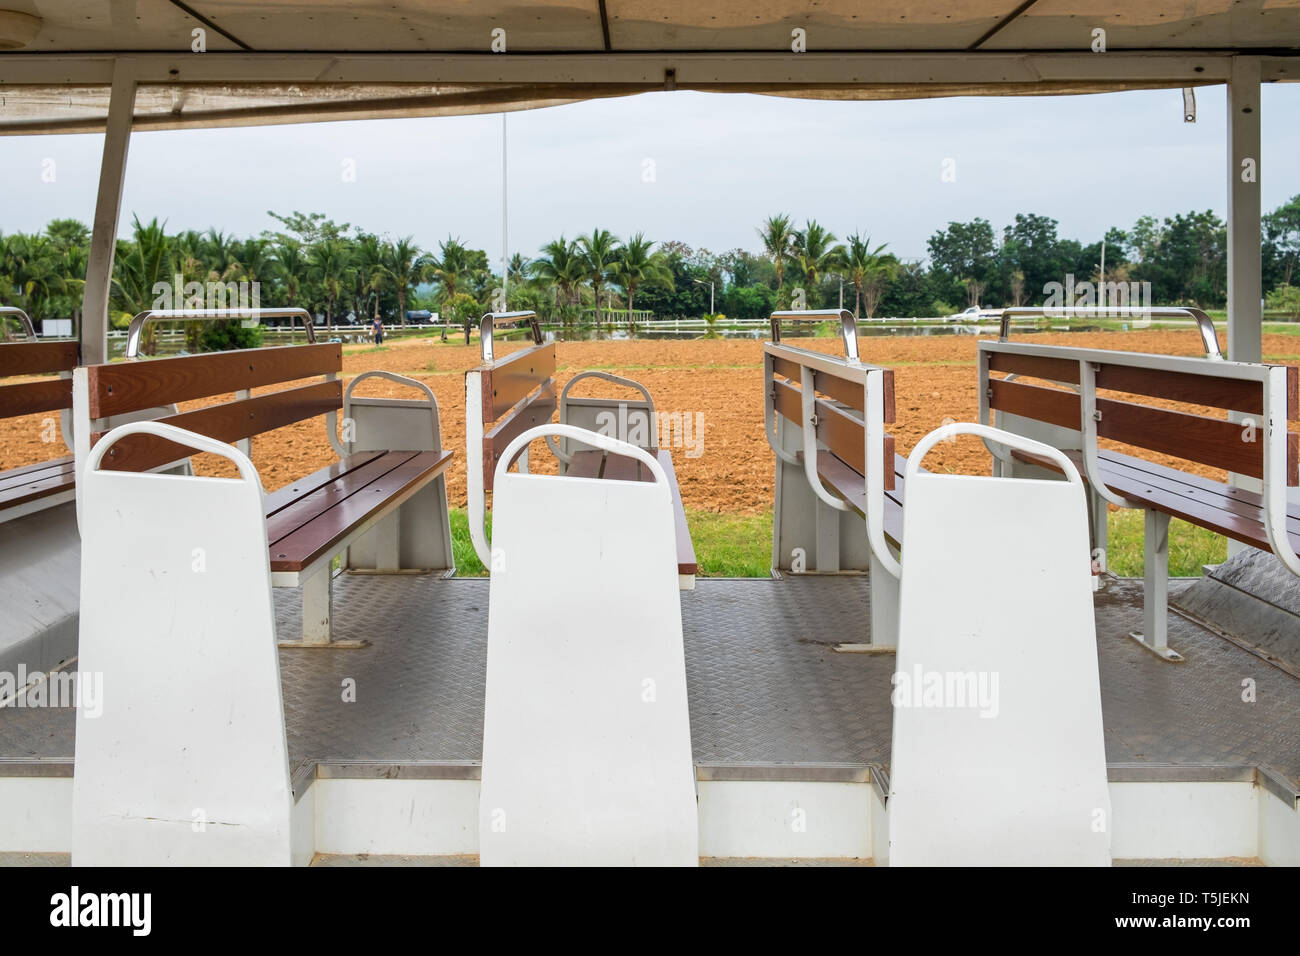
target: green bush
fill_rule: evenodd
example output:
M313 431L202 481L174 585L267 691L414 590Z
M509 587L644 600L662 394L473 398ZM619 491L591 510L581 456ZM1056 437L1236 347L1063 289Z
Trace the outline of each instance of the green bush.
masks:
M226 351L261 347L263 340L263 330L261 326L245 328L239 320L220 320L203 326L198 345L201 352Z

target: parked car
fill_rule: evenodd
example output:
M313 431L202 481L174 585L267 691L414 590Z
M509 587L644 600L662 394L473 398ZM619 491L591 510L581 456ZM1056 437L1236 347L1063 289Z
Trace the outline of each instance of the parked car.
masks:
M971 306L960 312L947 316L944 321L957 322L974 322L996 320L1001 317L1003 310L999 308L994 308L975 306Z

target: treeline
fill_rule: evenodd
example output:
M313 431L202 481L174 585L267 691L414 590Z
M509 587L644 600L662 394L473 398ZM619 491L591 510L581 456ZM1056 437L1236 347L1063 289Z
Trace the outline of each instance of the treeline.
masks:
M156 305L160 283L258 283L261 306L301 306L333 323L347 316L364 322L377 313L389 324L403 324L408 310L429 309L458 325L492 309L532 309L551 322L607 322L610 311L650 310L657 318L696 317L713 312L740 320L762 318L777 308L827 308L843 304L861 317L946 315L969 305L1004 306L1042 303L1050 284L1102 280L1103 241L1085 242L1060 236L1056 219L1023 213L997 231L987 219L950 223L930 237L926 261L905 261L861 233L840 238L813 219L800 225L788 214L771 215L756 229L760 252L737 248L718 254L677 241L656 242L639 233L622 240L605 229L549 242L534 255L512 254L505 296L498 261L450 236L435 249L423 250L410 238L390 240L315 213L270 214L279 227L242 240L215 230L167 233L163 222L134 220L131 237L118 240L110 300L113 325L122 328L132 315ZM1207 210L1158 220L1144 215L1128 229L1111 228L1104 237L1104 281L1150 283L1152 304L1222 308L1226 299L1227 239L1225 222ZM76 316L82 299L90 235L85 223L55 219L40 234L0 234L0 303L21 306L35 319ZM1263 217L1263 283L1270 307L1300 313L1300 195Z

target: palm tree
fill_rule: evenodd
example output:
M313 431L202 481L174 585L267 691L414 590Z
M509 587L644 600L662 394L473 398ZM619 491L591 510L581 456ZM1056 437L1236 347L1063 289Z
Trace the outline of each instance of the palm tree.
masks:
M781 214L767 218L759 232L765 251L772 260L778 279L778 299L783 286L786 260L792 255L794 236L791 218L787 215Z
M289 236L280 236L275 245L274 252L273 269L283 283L288 307L296 307L298 296L303 286L309 279L310 267L304 254L302 242Z
M354 309L359 321L365 313L373 296L375 303L374 314L378 315L378 294L391 283L391 278L386 264L390 261L392 246L381 242L378 237L370 234L363 234L358 237L354 251L354 272L355 302Z
M332 324L334 305L345 285L350 264L350 251L344 241L339 239L325 239L311 247L308 256L308 260L312 277L320 282L326 298L326 324Z
M806 229L793 232L794 255L810 292L815 289L820 279L840 266L844 247L834 244L837 238L813 219L806 224Z
M5 245L3 263L0 267L6 278L17 304L34 317L43 314L48 300L65 289L61 257L56 246L48 237L41 235L27 235L19 233L10 236Z
M133 221L133 236L131 240L118 240L110 291L110 306L118 311L133 315L153 307L157 294L154 288L160 284L170 286L178 266L174 244L165 233L165 220L161 225L155 217L145 226L136 215ZM141 349L146 354L152 354L158 325L154 323L145 326L141 338Z
M594 229L590 235L579 237L578 244L585 271L585 278L591 282L595 298L596 323L599 327L601 320L601 293L603 286L611 279L619 247L619 240L606 230Z
M882 259L881 254L888 244L882 243L872 251L870 247L870 236L865 239L856 233L847 239L847 246L844 257L844 268L855 289L854 317L858 318L860 305L867 283L874 280L880 274ZM867 314L868 318L872 317L875 304L874 300L869 303Z
M583 280L585 267L576 241L568 241L562 236L541 248L542 255L529 264L529 271L539 280L551 286L556 293L557 300L562 297L567 308L576 304L579 283Z
M450 237L440 244L439 257L428 262L425 274L438 282L442 293L441 297L443 316L442 340L446 342L448 326L453 319L459 319L458 313L468 307L463 299L457 300L458 286L473 280L474 271L468 250L458 238Z
M613 272L615 281L626 290L629 319L634 306L634 298L637 288L648 283L658 282L672 288L674 284L672 273L661 253L653 251L654 242L646 239L643 233L637 233L620 249Z
M407 324L406 304L412 289L426 280L433 264L431 258L422 252L413 241L412 236L408 236L385 246L382 267L385 278L396 290L400 322L403 326ZM446 244L443 244L445 254Z

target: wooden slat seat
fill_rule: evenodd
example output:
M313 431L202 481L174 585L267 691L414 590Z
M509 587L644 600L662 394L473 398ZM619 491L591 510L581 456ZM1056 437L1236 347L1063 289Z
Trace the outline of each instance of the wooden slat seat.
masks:
M402 546L402 505L444 475L454 452L441 450L435 400L421 382L374 372L426 391L429 411L428 432L412 432L413 449L347 452L334 435L337 412L348 407L341 381L342 349L330 343L248 350L88 367L76 372L77 425L85 439L85 453L109 431L114 416L176 406L180 402L236 393L236 399L165 416L156 420L224 442L242 442L274 429L324 416L327 437L341 459L265 497L266 525L272 585L303 588L303 644L345 646L362 642L334 642L330 635L330 591L334 558L355 547L375 550L374 565L362 570L398 571L403 554L430 553L418 541L413 548ZM101 470L150 471L186 461L194 450L152 434L132 434L116 442L100 463ZM451 553L444 492L439 509L448 562ZM280 384L280 389L252 396L252 388ZM433 450L422 450L416 441L431 441ZM427 403L406 401L398 405L423 407Z
M567 472L567 476L615 480L652 481L653 476L640 460L624 456L613 455L600 450L586 450L573 453ZM652 450L669 480L675 523L678 570L679 575L695 575L699 570L670 453L665 450Z
M452 450L437 452L388 451L356 453L293 484L291 492L267 497L268 541L272 572L302 572L314 564L337 553L353 530L378 514L395 499L403 499L445 471L454 456Z
M1258 494L1115 451L1101 450L1098 455L1102 479L1111 491L1143 507L1154 509L1262 550L1270 550L1271 546L1265 530L1262 499ZM1288 536L1296 553L1300 556L1300 504L1292 503L1288 506L1287 522ZM1018 460L1060 472L1051 460L1016 451L1012 453ZM1066 450L1065 454L1072 460L1083 476L1083 458L1081 450Z
M818 454L818 473L828 488L845 501L858 516L865 519L867 494L865 476L830 451L820 450ZM885 500L883 530L888 541L894 548L902 549L902 537L905 472L909 461L903 455L894 454L893 488L885 492ZM804 458L800 451L798 455L801 462Z
M69 456L49 461L0 472L0 510L13 508L73 490L75 483L74 459Z
M1144 515L1144 626L1130 635L1165 660L1182 660L1167 642L1168 524L1175 517L1250 546L1274 553L1287 568L1300 575L1300 507L1287 499L1300 474L1300 435L1289 430L1286 423L1300 416L1300 372L1294 367L1008 342L979 342L981 421L996 411L998 426L1052 444L1066 453L1090 487L1094 561L1104 570L1107 505L1142 508ZM1128 453L1100 447L1099 438L1133 449L1261 480L1264 494L1254 493ZM1014 450L997 468L1004 476L1021 462L1059 472L1063 466ZM1153 400L1213 409L1210 415L1166 408ZM1025 377L1049 384L1028 384Z
M13 418L27 415L55 412L61 413L72 408L71 380L67 377L77 365L79 352L77 342L9 342L0 346L0 377L58 374L62 377L14 383L0 384L0 418ZM75 470L71 456L0 471L0 520L5 520L62 503L71 499L75 485Z

